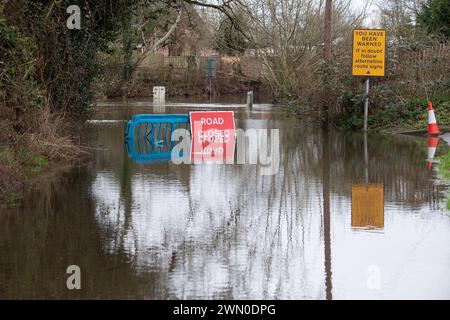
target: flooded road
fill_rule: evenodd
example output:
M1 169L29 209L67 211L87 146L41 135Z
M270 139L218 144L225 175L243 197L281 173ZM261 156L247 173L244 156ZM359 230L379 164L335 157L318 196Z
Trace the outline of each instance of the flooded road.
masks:
M305 126L266 105L256 105L251 112L235 104L236 128L280 128L280 169L274 176L261 176L259 165L177 165L167 162L137 164L129 157L124 144L125 120L138 113L189 113L191 106L177 104L167 107L123 103L115 106L99 105L89 126L92 136L93 158L88 164L64 173L58 180L45 181L28 195L23 209L0 209L0 298L121 298L166 299L329 299L450 298L450 215L446 207L448 184L439 180L435 171L427 169L427 140L419 137L368 134L366 154L363 134L327 131ZM81 270L81 290L67 290L66 267L77 264ZM442 141L437 150L437 156L449 150ZM195 110L202 110L206 106L196 105Z

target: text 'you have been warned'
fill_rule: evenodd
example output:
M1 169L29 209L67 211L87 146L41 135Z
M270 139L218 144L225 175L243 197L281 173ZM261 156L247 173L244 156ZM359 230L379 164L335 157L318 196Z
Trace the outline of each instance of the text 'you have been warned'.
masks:
M356 76L384 76L385 70L385 59L386 37L385 30L369 30L353 30L353 53L352 74Z

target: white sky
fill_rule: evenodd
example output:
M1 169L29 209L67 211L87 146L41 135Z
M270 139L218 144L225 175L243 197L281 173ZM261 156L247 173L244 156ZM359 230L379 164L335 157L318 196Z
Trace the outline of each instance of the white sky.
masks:
M377 8L376 4L377 0L350 0L352 1L352 5L355 10L362 10L366 4L366 3L370 3L368 7L368 17L367 21L368 27L376 27L377 9Z
M352 0L352 3L354 7L359 9L363 8L363 7L366 3L370 1L366 0ZM375 1L371 1L372 3L372 7L374 6L373 3Z

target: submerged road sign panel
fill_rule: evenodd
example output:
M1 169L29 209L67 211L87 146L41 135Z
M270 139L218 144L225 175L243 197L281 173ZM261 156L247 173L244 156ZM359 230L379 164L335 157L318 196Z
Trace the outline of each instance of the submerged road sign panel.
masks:
M191 159L196 163L203 162L203 160L211 162L233 162L234 158L235 134L234 111L217 111L215 112L190 112L190 120L192 140L191 143Z
M363 29L353 30L353 52L352 71L352 75L357 76L385 76L385 62L386 40L386 34L385 30Z

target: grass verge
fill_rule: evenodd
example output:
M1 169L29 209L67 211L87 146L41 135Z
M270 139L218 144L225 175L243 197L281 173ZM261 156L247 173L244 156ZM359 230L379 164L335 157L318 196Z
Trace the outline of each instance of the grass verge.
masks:
M53 114L46 110L34 110L25 115L19 122L14 122L4 119L0 121L0 207L15 207L21 204L24 192L39 181L39 176L47 170L60 164L67 164L74 163L87 156L88 152L80 145L81 137L77 136L77 132L81 132L83 125L75 124L61 115Z
M450 180L450 152L448 152L448 153L438 158L439 162L438 169L439 174L444 178L448 180ZM448 195L447 204L447 209L450 210L450 194Z
M412 99L385 105L385 106L376 110L371 110L369 105L368 125L371 130L380 131L420 130L427 129L428 113L427 106L428 102L426 98L412 98ZM349 130L362 129L364 121L362 105L352 110L337 115L334 120L335 125L340 128ZM439 125L450 125L450 95L447 93L437 96L431 97L430 100L433 104L434 111Z
M20 146L15 149L9 146L0 145L0 206L5 207L14 207L19 205L23 197L22 191L29 180L34 176L40 173L48 165L48 161L44 156L33 153L21 146Z

